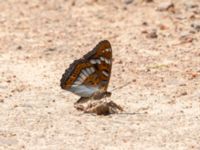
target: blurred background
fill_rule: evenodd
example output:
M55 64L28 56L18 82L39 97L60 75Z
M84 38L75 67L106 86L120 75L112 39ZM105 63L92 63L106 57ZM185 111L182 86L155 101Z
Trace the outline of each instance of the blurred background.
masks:
M0 121L0 149L13 149L106 149L200 149L200 108L200 28L200 0L87 0L0 0L0 7ZM76 59L80 58L94 47L100 41L105 39L110 40L113 51L113 64L111 80L108 91L132 81L126 87L113 91L111 99L123 107L126 113L106 117L102 117L85 114L74 109L72 104L79 98L69 92L60 89L60 79L66 68Z

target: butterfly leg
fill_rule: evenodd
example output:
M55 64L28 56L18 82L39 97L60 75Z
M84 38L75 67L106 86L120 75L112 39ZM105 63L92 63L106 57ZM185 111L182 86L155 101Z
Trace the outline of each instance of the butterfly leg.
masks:
M90 98L88 97L82 97L76 102L75 103L75 104L87 102Z
M98 100L103 98L110 97L111 96L111 92L107 92L107 91L103 93L100 93L96 94L92 97L96 100Z

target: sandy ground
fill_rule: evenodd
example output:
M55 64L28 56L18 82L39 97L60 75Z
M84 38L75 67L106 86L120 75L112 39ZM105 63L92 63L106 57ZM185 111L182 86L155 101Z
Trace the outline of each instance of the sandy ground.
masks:
M113 149L126 150L173 150L200 150L200 145L200 26L200 0L172 0L174 7L167 8L167 4L162 1L146 2L146 0L122 0L79 0L75 1L67 0L31 0L0 0L0 108L0 149L5 150L15 149L40 150L69 150L73 149L96 150L109 150ZM75 60L92 49L99 41L107 38L112 44L114 59L111 80L109 86L110 91L131 81L126 87L114 90L110 99L123 107L124 113L107 116L98 116L79 112L72 105L79 97L60 88L60 79L66 68Z

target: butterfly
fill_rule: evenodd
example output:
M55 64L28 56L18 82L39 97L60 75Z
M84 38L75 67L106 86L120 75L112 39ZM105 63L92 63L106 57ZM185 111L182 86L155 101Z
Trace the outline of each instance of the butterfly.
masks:
M85 101L91 98L96 99L100 99L106 97L110 97L112 93L107 91L107 90L111 74L112 64L112 50L110 42L107 40L103 40L98 43L92 50L79 59L74 61L65 72L62 76L61 80L60 81L60 85L62 89L69 91L81 97L76 103L84 102Z

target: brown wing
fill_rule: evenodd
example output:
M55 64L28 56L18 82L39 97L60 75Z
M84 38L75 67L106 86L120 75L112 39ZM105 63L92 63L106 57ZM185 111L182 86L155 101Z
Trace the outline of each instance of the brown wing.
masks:
M110 78L111 69L112 63L112 53L111 46L109 42L110 41L105 40L98 43L96 47L91 51L87 54L83 56L83 58L74 61L65 72L63 75L61 79L61 87L64 89L69 90L78 95L85 97L84 94L77 94L76 91L77 89L80 90L80 88L72 89L70 88L74 85L85 85L86 87L98 87L106 91L107 89ZM97 92L93 89L90 90L93 92Z
M92 67L93 65L88 62L87 61L83 59L78 59L80 60L75 60L69 67L69 68L65 70L65 72L62 77L61 80L61 84L60 84L63 89L67 89L71 87L78 78L80 75L82 70L85 69Z
M98 77L101 82L101 86L102 85L104 90L106 91L107 89L111 74L112 64L112 50L110 42L108 40L104 40L104 41L99 42L93 50L87 54L82 57L87 60L92 64L93 64L97 71Z

